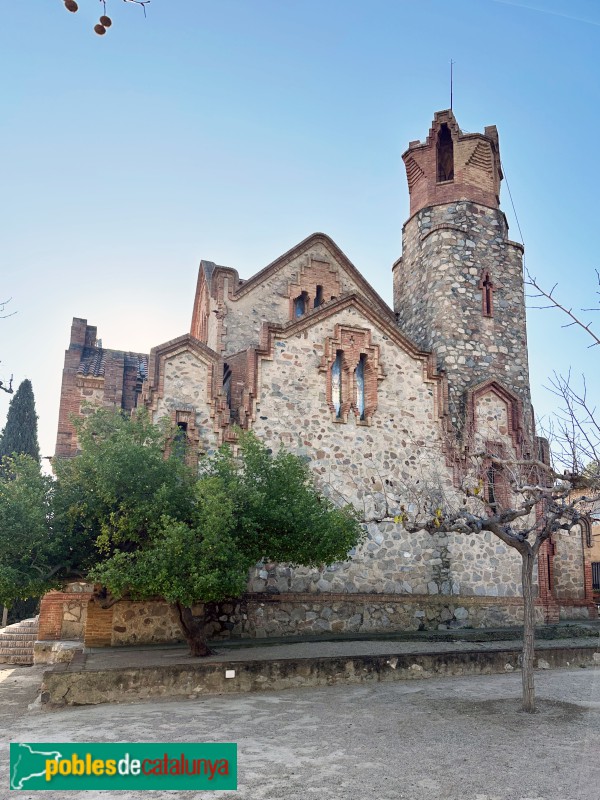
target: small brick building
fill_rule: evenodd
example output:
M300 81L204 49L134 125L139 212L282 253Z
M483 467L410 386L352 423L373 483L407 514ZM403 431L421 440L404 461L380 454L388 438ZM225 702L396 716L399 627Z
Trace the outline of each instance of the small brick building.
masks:
M436 113L425 142L412 141L404 155L410 199L410 217L403 228L403 254L392 267L394 308L390 308L328 236L316 232L246 280L235 269L201 260L189 332L151 349L149 355L102 349L86 320L74 319L63 376L56 455L65 458L77 453L77 439L69 417L87 412L86 401L130 409L145 404L155 420L167 415L181 428L198 458L235 437L234 426L250 429L275 448L281 445L306 457L318 479L371 516L392 486L397 495L424 470L436 464L441 480L451 486L466 442L479 441L510 457L526 458L538 453L530 397L521 244L511 241L499 198L502 176L497 128L486 127L483 134L462 133L451 110ZM348 562L317 570L262 564L250 575L247 596L214 610L214 635L281 635L305 632L388 630L404 628L511 624L522 619L519 556L490 534L476 538L448 534L409 536L391 522L368 523L368 539ZM584 574L584 546L580 531L544 546L538 564L538 619L585 618L596 610ZM120 603L109 611L88 613L88 643L114 644L172 638L177 626L160 603Z

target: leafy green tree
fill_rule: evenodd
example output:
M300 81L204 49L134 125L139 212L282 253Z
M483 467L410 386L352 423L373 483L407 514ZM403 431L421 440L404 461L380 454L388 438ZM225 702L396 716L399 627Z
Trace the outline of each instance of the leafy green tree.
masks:
M37 415L35 409L35 403L31 381L26 379L20 385L10 402L5 427L2 432L0 440L0 458L14 454L27 454L39 463L40 457L37 430Z
M102 409L82 423L79 433L81 453L77 458L57 464L54 525L70 543L74 561L92 579L102 585L103 602L110 603L124 596L140 599L162 596L176 608L180 625L193 656L210 655L204 632L204 604L240 595L246 587L249 568L262 558L308 565L344 560L361 535L361 529L352 510L336 508L316 491L308 469L301 460L283 451L274 455L249 434L241 434L238 456L226 448L204 463L201 477L185 465L176 448L166 447L174 432L152 425L146 412L130 418ZM175 451L165 459L164 452Z
M177 521L190 519L194 504L195 473L178 457L165 459L164 452L169 433L163 428L153 425L145 411L130 417L109 409L100 409L76 424L81 452L76 458L56 460L54 466L57 480L53 506L55 528L70 542L71 564L83 574L118 552L135 552L146 546L164 516Z
M38 463L30 456L21 454L3 459L0 475L0 603L8 607L16 600L39 596L52 587L59 584L59 577L64 565L62 543L53 537L49 525L50 512L53 490L53 482L51 478L42 474Z

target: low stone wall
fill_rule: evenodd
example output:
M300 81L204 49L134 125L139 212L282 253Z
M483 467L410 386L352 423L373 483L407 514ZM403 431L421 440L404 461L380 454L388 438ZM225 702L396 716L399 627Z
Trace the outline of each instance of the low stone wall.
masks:
M241 599L206 605L206 633L210 639L262 638L312 635L378 633L405 631L518 626L524 621L522 599L517 597L490 597L443 595L411 595L360 593L279 593L260 592L247 594ZM85 624L85 647L96 647L183 642L176 613L170 605L162 600L142 601L120 601L107 610L93 602L88 604L89 594L80 593L78 597L52 592L50 606L55 617L52 637L47 625L43 639L82 639ZM588 602L563 601L553 607L552 619L588 620L596 610ZM547 609L539 601L535 607L536 624L541 625L548 620ZM195 611L202 614L202 606L196 606Z
M582 620L597 619L598 613L595 605L584 602L579 604L575 603L564 604L559 600L559 620Z
M206 632L210 639L285 637L289 636L355 633L366 633L513 626L523 624L522 600L518 598L486 598L476 597L355 594L281 594L258 593L246 595L241 599L206 605ZM156 600L149 602L121 601L108 610L101 610L92 603L86 635L86 646L116 646L183 641L175 613L167 603ZM544 624L544 607L536 605L536 624ZM203 608L199 606L195 610L200 614Z
M69 705L85 705L126 702L158 697L181 697L194 698L205 695L255 691L277 691L285 689L360 683L421 679L434 677L472 675L512 672L520 668L521 645L495 650L475 650L426 653L362 655L244 661L203 662L199 660L193 664L179 664L80 670L61 664L44 673L41 689L42 708L48 710ZM591 666L599 663L594 643L588 646L551 648L536 647L536 667L543 669L571 666Z
M178 623L176 613L170 605L163 601L121 601L114 606L112 635L111 645L115 646L145 643L162 643L183 641L182 633Z
M490 598L422 595L325 594L253 594L235 602L232 613L210 613L208 625L209 635L215 638L251 637L258 638L334 633L366 633L420 630L439 630L469 627L502 627L522 624L523 618L522 601L518 598ZM539 605L536 609L536 623L544 623L544 609ZM225 612L224 603L218 610Z

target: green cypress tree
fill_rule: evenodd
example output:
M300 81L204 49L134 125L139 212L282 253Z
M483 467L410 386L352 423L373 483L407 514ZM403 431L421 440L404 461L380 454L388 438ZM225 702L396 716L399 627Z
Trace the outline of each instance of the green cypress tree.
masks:
M37 430L37 417L35 409L35 403L31 381L26 379L20 385L10 403L5 426L0 437L0 459L5 456L9 456L14 453L21 454L27 454L39 462L40 458Z

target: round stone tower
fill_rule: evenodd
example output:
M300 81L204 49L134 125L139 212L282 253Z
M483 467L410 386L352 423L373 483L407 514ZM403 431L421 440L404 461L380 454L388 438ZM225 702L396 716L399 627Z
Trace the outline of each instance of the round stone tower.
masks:
M437 112L425 142L413 141L403 155L410 194L410 217L403 227L403 255L394 266L394 306L400 329L421 347L433 351L448 380L450 413L457 431L462 430L468 408L469 389L492 379L518 398L523 417L519 422L527 439L531 441L533 430L529 383L522 257L523 246L508 239L508 222L499 207L501 172L498 136L495 126L486 127L483 134L462 133L451 110Z

